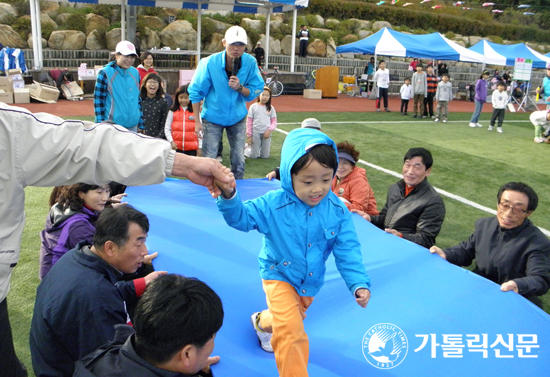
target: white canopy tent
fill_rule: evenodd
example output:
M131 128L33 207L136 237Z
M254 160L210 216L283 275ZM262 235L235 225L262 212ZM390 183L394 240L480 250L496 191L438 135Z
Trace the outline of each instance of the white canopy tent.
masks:
M201 52L201 16L203 10L216 11L228 11L246 13L261 13L266 14L266 50L265 67L267 68L269 53L270 19L272 13L283 12L292 10L294 20L292 30L293 35L296 35L297 7L308 7L309 0L191 0L180 1L176 0L63 0L62 2L121 5L121 34L124 39L125 33L126 5L192 9L198 10L197 27L197 55L199 61ZM30 0L32 36L33 40L34 68L40 70L43 66L43 57L41 39L40 10L39 0ZM294 71L295 40L293 37L292 41L291 64L291 72Z

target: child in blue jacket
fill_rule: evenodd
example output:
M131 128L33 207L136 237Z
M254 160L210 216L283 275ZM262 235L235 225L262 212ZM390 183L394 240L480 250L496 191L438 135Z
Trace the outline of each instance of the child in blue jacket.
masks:
M263 246L259 255L260 271L268 309L252 314L251 321L263 349L268 352L274 352L278 370L281 376L307 376L309 345L303 322L308 308L324 282L326 258L333 252L338 270L360 306L366 307L370 297L370 281L362 261L361 247L349 212L344 204L331 190L331 183L338 166L336 145L328 136L317 130L303 128L294 130L287 136L282 149L280 171L282 188L268 193L258 198L243 203L236 189L231 192L224 192L217 199L218 207L230 227L246 232L255 229L264 235Z

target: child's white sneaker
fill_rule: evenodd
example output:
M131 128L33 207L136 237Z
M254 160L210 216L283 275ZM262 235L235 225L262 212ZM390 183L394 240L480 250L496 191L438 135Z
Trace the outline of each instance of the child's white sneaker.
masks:
M543 143L545 139L543 138L534 138L534 142L537 143Z
M475 123L470 122L469 125L469 127L473 128L477 127Z
M477 127L481 127L483 126L479 123L475 123L475 126Z
M493 130L493 126L489 126L488 129L488 131L492 131Z
M252 314L251 319L251 323L258 337L260 345L263 350L267 352L273 353L273 349L271 343L272 333L268 333L260 329L258 324L260 313L261 312L257 312Z
M447 123L447 120L445 119L441 122L446 123Z
M436 122L439 122L439 119L437 118L436 117L434 121Z
M503 133L502 127L497 127L497 132L499 133Z

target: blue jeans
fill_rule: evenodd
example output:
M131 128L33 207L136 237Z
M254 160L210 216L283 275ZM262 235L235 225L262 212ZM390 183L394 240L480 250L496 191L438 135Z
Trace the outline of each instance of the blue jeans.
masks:
M476 100L475 101L475 109L470 121L470 123L478 123L479 119L484 103L484 102Z
M212 158L216 158L218 153L219 143L222 138L224 128L226 131L230 146L230 153L231 169L236 179L244 179L245 163L244 150L246 138L246 117L232 126L225 127L203 120L203 129L204 133L202 147L202 152L204 157Z

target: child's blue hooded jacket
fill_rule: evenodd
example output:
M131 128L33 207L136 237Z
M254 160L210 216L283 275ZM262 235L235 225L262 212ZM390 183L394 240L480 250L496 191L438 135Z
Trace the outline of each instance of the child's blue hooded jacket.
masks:
M312 207L300 200L294 193L290 171L295 162L312 147L319 144L331 145L337 154L335 143L322 132L311 129L297 129L289 133L282 148L280 172L282 189L271 191L258 198L242 203L239 194L228 200L218 197L217 204L229 226L245 232L255 229L264 234L263 245L259 257L261 278L265 280L280 280L291 284L301 296L315 296L324 283L325 262L332 251L334 255L337 267L348 288L353 294L359 288L370 288L370 281L362 261L361 249L349 211L340 199L330 191L320 203Z

